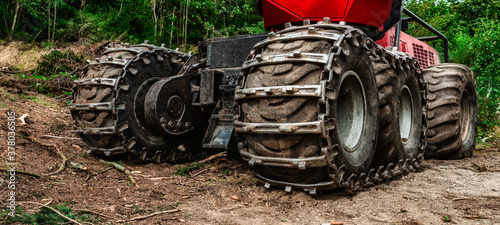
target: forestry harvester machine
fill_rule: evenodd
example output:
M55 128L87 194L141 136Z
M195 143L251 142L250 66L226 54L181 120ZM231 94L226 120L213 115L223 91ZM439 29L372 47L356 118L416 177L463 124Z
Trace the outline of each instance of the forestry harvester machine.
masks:
M110 48L79 71L80 79L75 83L71 108L75 129L92 153L106 156L125 155L144 162L173 163L198 157L223 149L239 154L249 165L256 177L264 182L266 187L275 186L290 191L294 188L314 194L319 190L339 188L354 190L373 185L417 169L425 156L450 159L470 156L474 148L477 131L478 99L475 76L467 66L449 63L447 38L404 7L401 0L306 0L300 1L278 0L259 0L257 4L264 20L267 33L226 38L217 38L200 42L198 54L188 54L147 43ZM416 22L437 36L414 38L405 33L409 22ZM422 41L443 40L445 63L441 64L439 53Z

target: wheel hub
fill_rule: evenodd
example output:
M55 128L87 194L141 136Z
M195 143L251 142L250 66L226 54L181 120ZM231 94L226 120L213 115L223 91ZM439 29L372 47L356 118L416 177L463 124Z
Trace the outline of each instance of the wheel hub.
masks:
M409 88L405 85L402 91L401 99L400 100L399 117L399 121L400 133L402 141L406 144L407 143L410 136L412 124L412 116L413 108L412 97Z
M170 134L177 135L185 133L192 129L193 130L190 106L190 77L174 76L159 81L152 85L146 96L144 111L147 123L158 130Z
M355 72L349 71L346 77L343 80L339 92L337 111L338 118L337 119L340 139L347 149L349 151L353 151L352 149L359 143L363 129L365 113L365 96L364 91L361 85L361 81L359 77Z

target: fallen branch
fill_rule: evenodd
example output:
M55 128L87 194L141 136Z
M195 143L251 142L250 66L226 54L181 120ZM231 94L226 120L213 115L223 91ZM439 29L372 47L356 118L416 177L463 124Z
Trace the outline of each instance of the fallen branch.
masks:
M57 136L45 135L40 136L44 138L49 138L62 139L77 140L81 140L81 138L65 137L63 137Z
M28 138L28 140L30 140L39 144L42 146L46 147L50 147L55 148L57 153L60 155L63 160L59 167L60 168L56 171L48 174L44 174L41 176L51 176L56 175L62 172L66 169L66 165L68 161L68 160L64 154L56 145L50 144L46 144L42 143L37 140L32 138Z
M37 202L22 202L24 203L35 204L41 206L42 209L44 207L49 209L53 211L62 217L76 224L81 225L83 225L77 221L74 220L61 213L57 210L47 205L42 204Z
M489 219L488 217L477 215L467 215L463 217L466 217L464 218L473 219Z
M33 211L37 211L46 206L50 205L53 201L53 199L49 199L50 201L42 206L39 207L35 210Z
M19 170L15 170L16 173L23 174L31 176L38 178L44 177L44 175L40 175L35 173L24 171ZM9 169L5 168L0 168L0 171L9 171Z
M120 220L120 219L110 216L96 212L91 210L81 209L74 209L74 211L81 212L86 212L91 213L95 215L96 215L110 219L117 220L117 221Z
M117 222L121 223L133 221L138 220L142 220L151 217L167 213L172 213L181 211L178 209L172 209L174 210L169 210L165 211L157 212L144 216L135 217L131 219L125 220L118 220Z
M154 180L169 179L171 179L171 177L160 177L150 178L146 177L143 179Z
M25 122L26 117L29 117L29 115L30 114L26 113L22 115L19 119L21 122L20 126L28 124Z
M29 72L29 70L19 71L10 71L0 70L1 73L13 73L11 74L20 73Z
M111 169L113 168L108 168L106 169L101 171L97 174L101 174L106 172L110 170Z
M96 176L100 174L104 173L114 168L110 167L106 169L99 172L100 173L93 174L89 174L86 179L85 182L87 182L91 177Z
M44 176L51 176L56 175L62 172L66 169L66 165L68 161L66 157L63 153L63 152L58 149L55 145L50 145L53 146L56 150L59 155L60 155L63 160L58 170L54 172L48 174L44 174ZM46 144L45 146L47 146Z
M225 152L221 152L217 154L211 156L205 159L198 162L198 163L202 163L202 164L218 158L225 157L227 156L227 151L223 151Z
M139 187L138 183L135 180L131 174L131 171L123 166L119 165L118 163L106 161L101 159L100 161L105 164L112 167L117 169L126 174L126 175L131 182L132 183L136 186Z
M207 169L204 169L191 176L191 178L194 178L207 171Z
M58 100L60 101L66 101L72 98L72 96L67 96L69 97L65 97Z

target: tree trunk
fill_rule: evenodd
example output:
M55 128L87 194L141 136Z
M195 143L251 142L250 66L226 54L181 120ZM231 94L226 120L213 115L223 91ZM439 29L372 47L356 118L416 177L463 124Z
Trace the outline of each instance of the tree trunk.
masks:
M152 9L153 13L153 17L155 24L154 33L155 38L157 34L158 22L158 18L156 12L156 0L153 0L153 4Z
M173 32L175 28L174 24L175 18L175 14L176 8L174 5L172 16L172 23L170 31L170 45L172 44L173 36Z
M187 37L188 23L189 7L189 0L187 0L186 10L185 17L185 21L184 38L184 47L186 51L187 49Z
M182 40L181 42L179 38L180 34L180 32L181 30L183 34L184 32L184 23L183 23L185 11L181 3L179 13L182 18L177 21L176 28L178 27L180 29L176 29L176 44L179 45L179 44L182 45ZM182 27L182 31L181 29Z
M19 2L16 2L15 12L14 19L13 19L11 31L9 37L10 41L14 40L13 39L13 31L14 33L16 23L18 19L19 14L20 4Z
M54 13L53 26L52 33L53 31L52 37L52 41L54 41L55 35L56 22L57 10L57 3L58 2L54 1Z
M121 3L119 11L117 15L115 16L118 17L119 16L122 10L123 6L123 0L121 2Z
M47 1L48 18L48 39L49 43L51 39L51 14L50 5L50 1Z

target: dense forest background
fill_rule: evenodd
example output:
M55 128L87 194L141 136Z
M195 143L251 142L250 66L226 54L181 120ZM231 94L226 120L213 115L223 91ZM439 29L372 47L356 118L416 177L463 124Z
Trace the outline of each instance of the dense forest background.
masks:
M4 0L0 2L0 39L3 44L15 41L30 43L49 49L71 43L82 45L101 42L105 40L118 40L132 44L148 40L153 43L163 43L172 48L180 48L185 51L195 50L198 41L214 37L224 37L243 34L264 32L263 19L257 12L255 0L114 0L110 1L94 0ZM498 117L500 92L500 21L498 13L500 12L500 0L405 0L404 5L443 33L450 39L451 62L464 64L470 66L477 76L478 88L480 99L480 120L479 139L483 142L493 138L491 134L500 124ZM417 25L412 23L408 32L415 36L432 35ZM32 75L39 76L51 76L50 72L35 70ZM430 43L439 51L443 48L439 41ZM74 59L81 60L77 55Z
M262 17L258 14L255 0L115 0L111 1L91 0L18 0L16 1L1 1L0 6L3 21L0 25L1 37L3 38L42 42L76 42L80 41L93 42L98 42L102 40L121 40L133 44L147 40L157 43L165 43L171 47L187 47L191 45L196 45L197 41L212 37L223 37L241 34L265 32Z

